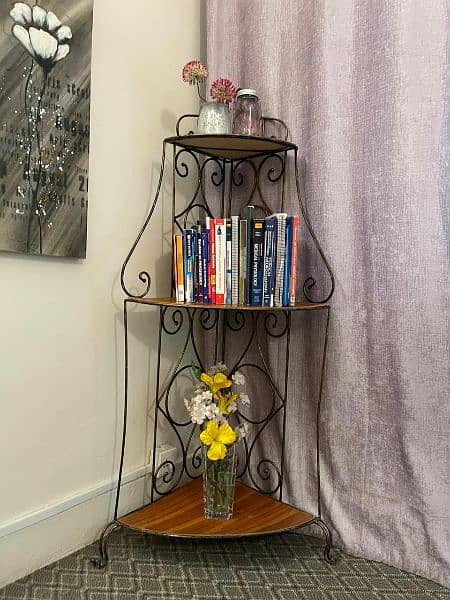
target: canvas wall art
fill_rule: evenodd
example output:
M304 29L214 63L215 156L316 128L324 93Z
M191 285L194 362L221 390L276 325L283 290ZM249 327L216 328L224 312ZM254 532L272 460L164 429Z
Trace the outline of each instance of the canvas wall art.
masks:
M0 250L21 253L82 258L86 257L87 219L89 180L88 166L90 123L90 74L93 0L31 0L24 2L0 0Z

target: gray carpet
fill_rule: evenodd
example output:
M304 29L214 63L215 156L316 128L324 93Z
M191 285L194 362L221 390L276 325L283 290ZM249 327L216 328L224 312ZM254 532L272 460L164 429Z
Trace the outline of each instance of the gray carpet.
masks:
M97 545L89 546L0 590L0 600L151 600L155 599L182 600L289 600L293 599L326 600L351 600L450 599L450 591L432 582L385 565L335 552L339 560L332 566L323 561L320 541L314 538L291 533L258 538L222 542L217 540L206 541L184 540L147 536L130 532L118 531L111 536L109 546L110 561L106 569L100 571L90 564L90 559L97 556Z

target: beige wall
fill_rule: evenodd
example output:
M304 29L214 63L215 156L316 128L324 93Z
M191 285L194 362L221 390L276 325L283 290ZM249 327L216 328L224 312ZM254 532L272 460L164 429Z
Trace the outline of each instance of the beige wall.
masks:
M79 261L1 255L0 344L1 377L0 382L1 415L0 424L0 586L95 539L110 513L110 495L105 492L115 473L114 449L118 446L117 420L121 407L123 387L121 293L118 276L122 262L142 222L156 186L162 138L173 134L177 115L198 109L194 90L180 81L180 70L185 61L201 56L201 0L132 0L95 0L93 37L90 182L87 260ZM127 471L134 472L146 462L145 413L149 387L148 366L153 364L155 352L150 331L146 334L136 317L133 322L133 386ZM171 259L161 257L167 251L167 224L159 212L153 228L139 251L139 267L146 265L158 283L154 293L167 292ZM130 282L135 280L136 271L132 266ZM129 494L137 493L130 485Z

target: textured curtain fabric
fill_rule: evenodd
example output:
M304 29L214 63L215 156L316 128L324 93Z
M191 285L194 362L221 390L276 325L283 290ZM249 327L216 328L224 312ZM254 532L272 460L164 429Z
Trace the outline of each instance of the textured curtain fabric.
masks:
M302 187L312 223L336 276L323 404L321 454L323 518L332 525L335 543L351 553L389 563L450 585L449 376L449 6L445 1L393 0L207 0L207 56L211 78L229 77L241 87L254 87L260 95L264 114L281 118L290 125L292 141L299 146ZM316 358L322 324L303 320L295 331L300 342L295 352L288 434L299 442L288 446L288 499L299 506L315 510L313 437L310 424L314 416L311 379L317 384ZM297 211L292 186L288 210Z

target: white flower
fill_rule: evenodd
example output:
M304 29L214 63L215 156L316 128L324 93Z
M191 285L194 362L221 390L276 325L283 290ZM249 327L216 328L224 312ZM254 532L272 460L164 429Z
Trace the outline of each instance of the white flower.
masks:
M236 412L237 408L237 406L236 402L233 402L229 404L227 409L229 414L230 413Z
M247 423L242 423L244 424L240 424L235 430L236 435L240 438L244 438L246 435L249 429Z
M69 26L63 25L57 16L52 11L47 11L38 5L31 7L27 4L22 2L16 2L10 14L15 23L12 28L12 33L25 48L35 61L48 73L56 63L66 57L70 50L68 42L72 37L72 32Z
M240 394L240 400L243 405L248 405L250 404L250 400L248 395L246 394Z
M232 378L235 384L238 385L244 385L245 383L245 377L241 372L237 371L233 374Z

